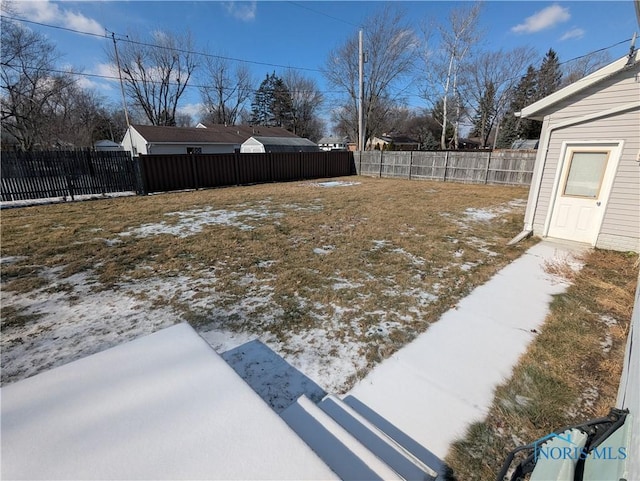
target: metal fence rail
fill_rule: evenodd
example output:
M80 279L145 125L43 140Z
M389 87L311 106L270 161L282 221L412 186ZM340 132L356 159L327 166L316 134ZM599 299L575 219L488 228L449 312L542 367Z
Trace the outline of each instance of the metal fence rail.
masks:
M135 163L127 152L119 151L102 152L86 150L84 151L45 151L23 152L3 152L0 164L1 194L2 201L12 201L45 198L69 197L72 199L76 196L117 192L138 191L138 184Z
M536 151L505 151L415 151L411 152L389 151L380 151L354 152L354 160L358 175L385 177L491 184L530 185L536 156Z

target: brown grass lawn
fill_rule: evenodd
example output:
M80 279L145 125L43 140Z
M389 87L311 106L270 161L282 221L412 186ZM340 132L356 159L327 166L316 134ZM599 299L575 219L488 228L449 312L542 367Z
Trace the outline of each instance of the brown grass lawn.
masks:
M561 266L550 266L553 270L568 273L573 283L565 293L557 296L552 303L550 312L541 331L513 371L511 379L497 389L493 405L486 419L471 426L465 437L454 444L447 458L457 480L494 480L509 452L519 445L524 445L565 426L574 425L590 419L607 415L611 407L615 406L638 276L638 254L595 250L584 255L584 268L576 275Z
M504 244L520 231L527 190L523 188L348 177L339 180L359 183L328 188L309 182L271 184L19 208L2 211L1 253L2 257L2 383L12 382L180 321L188 321L218 349L225 349L224 336L256 336L325 388L344 393L365 372L419 334L475 286L482 283L531 245L531 240L509 248Z

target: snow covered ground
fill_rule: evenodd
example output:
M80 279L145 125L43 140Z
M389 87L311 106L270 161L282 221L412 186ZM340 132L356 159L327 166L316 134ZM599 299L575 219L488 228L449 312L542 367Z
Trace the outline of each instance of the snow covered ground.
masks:
M470 424L483 419L491 406L495 388L510 377L513 368L544 322L553 296L562 292L569 286L566 279L546 273L546 265L572 261L571 267L578 270L582 265L572 257L583 248L544 241L529 249L525 254L500 271L487 283L477 288L424 333L378 366L348 392L347 399L353 398L367 406L441 459L445 457L451 443L458 437L462 437Z
M265 328L258 335L214 323L193 324L203 338L219 353L278 411L302 393L315 398L325 392L344 393L349 379L351 383L368 364L362 353L367 345L391 338L402 332L406 322L420 320L424 309L441 298L440 285L436 282L429 290L418 287L398 287L392 279L357 279L337 275L328 280L333 291L353 293L350 303L318 303L308 306L309 300L301 295L292 300L305 308L316 321L314 327L293 331L284 339L269 331L269 324L287 314L282 307L273 301L274 291L268 272L279 260L266 258L258 266L265 275L237 272L234 284L243 289L243 297L232 299L218 287L217 266L205 267L193 266L174 276L158 276L148 280L124 279L110 290L101 289L98 278L90 271L64 278L60 267L42 267L40 274L49 280L46 286L22 294L3 289L1 295L3 308L9 307L33 321L3 328L2 351L3 383L10 383L184 321L184 312L174 306L188 304L192 312L202 312L209 319L253 319ZM165 220L151 224L144 224L103 240L107 246L115 249L124 238L143 238L163 234L184 238L197 234L207 225L223 225L248 232L261 222L277 223L288 212L304 210L311 212L322 208L320 203L280 205L275 209L266 201L258 205L239 206L235 209L196 208L167 214ZM476 223L493 221L501 215L523 208L523 200L518 200L485 209L470 209L461 217L450 217L452 222L464 228ZM379 239L366 246L372 253L383 252L403 258L417 272L425 267L426 259L384 239ZM410 306L401 311L397 307L373 306L362 286L366 282L387 285L384 296ZM431 274L442 278L471 270L475 264L462 261L462 245L446 264ZM320 257L336 255L336 246L320 243L311 252ZM308 183L319 188L353 188L358 182ZM496 255L482 239L471 239L487 259ZM357 336L340 335L346 324ZM8 257L0 261L6 265L19 261ZM273 355L280 355L287 363L281 364Z

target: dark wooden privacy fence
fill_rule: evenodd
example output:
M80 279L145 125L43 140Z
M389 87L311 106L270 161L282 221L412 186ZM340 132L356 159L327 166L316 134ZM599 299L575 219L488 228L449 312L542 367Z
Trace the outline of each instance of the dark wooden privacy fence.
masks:
M120 151L99 152L87 150L85 151L45 151L23 152L2 152L0 165L2 201L9 201L48 198L69 197L73 200L75 196L117 192L138 191L138 182L136 172L136 165L128 152Z
M369 151L355 154L355 166L359 175L373 176L478 183L521 185L530 185L536 156L536 151L510 150L499 151L434 151L420 152Z
M355 169L352 152L299 152L295 153L262 153L155 155L141 155L139 159L143 184L145 192L163 192L167 191L260 183L289 181L306 179L345 176L355 174Z

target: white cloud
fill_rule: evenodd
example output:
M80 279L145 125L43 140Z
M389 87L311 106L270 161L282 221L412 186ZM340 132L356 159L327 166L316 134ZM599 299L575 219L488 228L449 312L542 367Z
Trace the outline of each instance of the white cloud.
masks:
M255 20L257 9L257 2L256 0L248 2L238 2L234 1L224 2L222 4L228 14L240 20L246 22Z
M180 113L189 115L194 119L198 117L202 114L203 108L203 103L190 103L192 104L187 104L180 107L176 110Z
M86 17L81 14L68 11L64 11L64 23L68 28L100 35L105 35L105 29L96 20Z
M101 75L111 77L118 77L117 65L110 63L97 63L94 67L90 72L92 74Z
M580 39L584 37L585 32L583 29L579 28L573 28L565 33L560 39L562 41L572 39Z
M81 87L82 89L87 90L101 90L103 89L103 85L87 77L79 77L77 81L77 85Z
M53 3L48 0L43 1L18 1L12 3L12 8L15 8L17 14L25 19L37 22L51 24L85 32L101 35L105 35L105 30L98 21L87 17L80 13L63 8L57 3Z
M511 30L516 33L533 33L556 26L557 24L568 21L571 17L568 8L561 7L557 4L555 4L538 11L533 15L525 19L524 23L514 26Z

